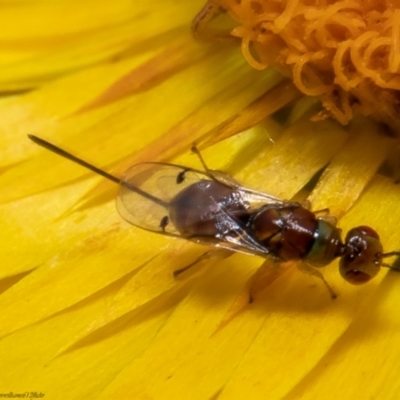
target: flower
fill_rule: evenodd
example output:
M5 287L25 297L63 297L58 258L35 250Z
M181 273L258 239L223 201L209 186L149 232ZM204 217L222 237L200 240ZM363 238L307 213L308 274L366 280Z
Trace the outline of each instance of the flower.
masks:
M346 129L332 120L312 122L309 113L316 101L302 96L274 69L258 72L246 64L235 45L195 42L189 32L190 21L203 4L199 1L166 1L147 4L119 0L112 2L79 2L22 2L2 6L1 85L3 92L13 92L0 103L2 164L1 225L2 255L0 309L1 395L80 399L175 399L340 398L373 397L392 398L398 386L395 376L398 356L397 273L381 273L373 282L361 287L350 286L340 278L335 262L323 274L339 296L334 302L321 282L292 268L266 268L254 293L254 303L248 304L249 287L263 259L242 254L220 255L203 260L184 276L174 278L173 272L188 265L210 249L192 243L141 230L123 222L114 209L117 185L31 143L26 134L41 136L119 177L132 164L144 161L165 161L200 167L199 161L188 151L193 142L203 145L202 154L212 169L226 170L248 186L285 198L309 196L315 210L327 208L341 219L340 226L345 232L355 225L368 224L378 231L386 250L399 249L399 185L376 172L393 145L393 139L382 137L382 127L359 116ZM268 115L296 99L296 104L274 119Z

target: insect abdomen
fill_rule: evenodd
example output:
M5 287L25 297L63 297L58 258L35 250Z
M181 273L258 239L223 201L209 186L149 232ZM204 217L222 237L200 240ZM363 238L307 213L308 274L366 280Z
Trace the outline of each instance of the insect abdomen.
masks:
M184 236L217 236L222 234L230 229L229 224L235 223L233 219L227 217L232 217L244 211L245 209L239 197L239 193L233 189L218 182L212 181L202 180L189 186L183 190L171 201L169 209L169 216L172 223L177 230Z

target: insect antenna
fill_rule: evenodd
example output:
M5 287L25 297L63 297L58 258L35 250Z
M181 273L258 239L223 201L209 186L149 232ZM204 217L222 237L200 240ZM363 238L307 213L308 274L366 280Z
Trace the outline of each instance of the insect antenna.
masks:
M381 254L381 257L384 258L395 256L400 256L400 251L392 251L394 252L390 252Z
M47 149L65 158L86 168L98 174L115 183L120 184L121 180L118 178L97 167L70 153L49 142L34 135L28 134L28 138L38 145Z
M382 263L381 266L384 267L400 272L400 265L398 266L395 265L397 259L394 264L392 264ZM380 255L380 258L384 258L396 256L400 256L400 251L394 251L392 252L384 253Z
M126 187L131 190L148 199L166 208L170 205L170 204L152 195L129 183L124 181L117 177L107 172L80 158L45 140L34 135L28 134L28 138L38 145L77 164L82 166L111 181Z

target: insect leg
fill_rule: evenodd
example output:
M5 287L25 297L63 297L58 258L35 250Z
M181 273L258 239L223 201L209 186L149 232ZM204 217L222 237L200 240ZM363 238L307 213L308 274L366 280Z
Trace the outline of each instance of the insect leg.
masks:
M325 215L327 216L322 216L317 218L320 220L322 220L334 226L336 226L338 221L337 222L337 218L333 216Z
M213 250L205 252L201 255L191 263L184 267L173 272L174 277L176 278L199 263L205 260L208 260L214 258L225 258L233 254L232 252L228 252L225 250Z
M311 210L311 202L309 200L305 200L300 203L302 207L308 210Z
M325 279L323 275L318 271L308 264L304 262L302 262L298 264L298 269L301 271L305 272L322 280L322 281L328 290L332 299L333 299L337 298L337 295Z
M206 5L203 7L193 20L192 27L193 36L196 38L200 38L201 37L201 33L207 23L208 22L212 19L214 15L218 12L219 8L213 1L207 1Z
M192 22L191 27L191 31L193 36L196 40L209 41L237 42L237 38L231 35L229 27L226 26L230 19L226 18L221 24L220 16L227 13L227 8L220 4L222 0L208 0L205 5L196 16Z
M319 209L321 210L312 211L316 214L322 214L322 216L330 215L329 214L330 211L329 208L325 208L323 209Z
M264 261L264 262L251 277L246 284L248 292L248 301L251 305L258 293L263 291L269 286L277 279L293 264L292 262L284 263L269 259Z
M169 217L167 216L165 216L161 219L159 227L161 228L164 233L165 231L165 229L169 223Z
M217 182L221 183L230 187L237 188L241 188L242 186L232 177L226 173L222 171L215 170L209 169L200 151L196 146L192 146L191 151L198 156L199 159L203 167L205 172L209 177Z

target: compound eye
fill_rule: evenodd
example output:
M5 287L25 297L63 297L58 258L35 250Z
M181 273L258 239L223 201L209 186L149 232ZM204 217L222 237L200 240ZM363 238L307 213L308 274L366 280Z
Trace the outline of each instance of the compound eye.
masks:
M353 228L352 231L357 231L361 234L365 236L368 236L374 239L379 240L380 240L380 238L378 234L375 230L368 226L358 226L360 227Z
M379 271L380 267L374 264L361 265L362 270L353 268L351 264L347 266L345 262L341 261L339 268L340 273L343 278L348 282L355 285L361 285L366 283L376 276Z

